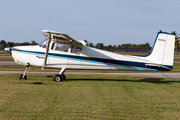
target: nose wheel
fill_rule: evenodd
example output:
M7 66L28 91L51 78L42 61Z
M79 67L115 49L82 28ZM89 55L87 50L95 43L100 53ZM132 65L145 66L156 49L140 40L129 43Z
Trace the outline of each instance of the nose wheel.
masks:
M21 74L19 78L20 80L25 79L23 80L27 80L27 76L22 74Z

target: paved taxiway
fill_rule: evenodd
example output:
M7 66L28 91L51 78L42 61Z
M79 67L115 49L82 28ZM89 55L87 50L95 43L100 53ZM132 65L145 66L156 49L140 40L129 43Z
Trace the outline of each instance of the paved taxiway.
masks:
M113 75L128 76L139 76L146 77L161 78L168 78L162 74L157 72L158 73L97 73L81 72L65 72L65 74L88 74L103 75ZM25 72L23 71L0 71L0 74L22 74ZM172 78L180 78L180 73L163 73L166 75ZM43 73L50 74L54 74L54 75L58 73L56 72L42 72ZM40 72L29 72L26 74L35 74L35 73L39 74Z
M15 65L18 64L13 61L0 61L0 67L4 65Z

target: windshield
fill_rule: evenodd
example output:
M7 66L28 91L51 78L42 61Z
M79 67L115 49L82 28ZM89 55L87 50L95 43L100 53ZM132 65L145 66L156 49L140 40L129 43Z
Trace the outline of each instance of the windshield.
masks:
M39 44L40 47L46 48L47 44L47 39L46 39L41 42Z

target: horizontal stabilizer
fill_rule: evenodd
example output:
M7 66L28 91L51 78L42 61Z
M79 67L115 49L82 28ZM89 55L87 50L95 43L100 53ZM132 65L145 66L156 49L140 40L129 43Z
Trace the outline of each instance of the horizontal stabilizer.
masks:
M167 67L162 65L154 64L146 64L144 65L148 68L155 69L159 71L171 71L172 68Z

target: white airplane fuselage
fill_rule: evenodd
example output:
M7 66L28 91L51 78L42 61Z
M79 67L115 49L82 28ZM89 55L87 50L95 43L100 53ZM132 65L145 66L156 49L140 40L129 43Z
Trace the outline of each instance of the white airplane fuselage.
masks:
M70 47L67 52L60 51L56 50L49 50L47 62L47 65L44 67L50 68L54 68L59 69L63 68L68 69L89 69L89 70L93 69L114 70L144 70L157 71L156 69L152 69L147 67L146 64L153 64L153 61L148 61L147 57L139 56L123 55L106 51L98 49L85 46L83 46L80 51L76 53L72 53ZM46 49L41 47L37 45L33 46L21 46L12 48L12 56L17 63L20 64L25 65L29 64L33 66L35 66L42 67L44 60L45 53Z

